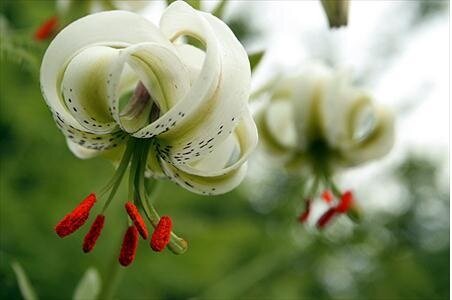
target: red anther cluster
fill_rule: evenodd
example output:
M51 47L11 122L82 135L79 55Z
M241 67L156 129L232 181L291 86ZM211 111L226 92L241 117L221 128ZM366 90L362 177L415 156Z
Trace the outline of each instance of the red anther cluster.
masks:
M58 27L58 19L55 15L42 23L37 29L34 34L34 38L38 41L42 41L47 39L51 37L56 31Z
M125 208L130 218L133 222L133 225L129 226L124 236L120 254L119 261L122 266L128 266L133 262L138 244L138 233L146 240L149 235L146 225L137 207L130 201L125 204ZM56 225L55 230L60 237L64 237L74 232L78 229L86 222L89 217L89 213L96 201L96 197L93 192L83 200L73 211L68 214ZM171 218L163 215L160 219L153 233L151 241L151 246L154 251L161 252L167 245L170 241L172 226L172 222ZM106 217L102 214L98 214L95 219L86 235L85 235L82 248L85 253L91 252L94 248L99 237L103 229Z
M336 206L332 207L323 214L319 219L316 224L319 229L321 229L325 227L336 215L346 213L350 208L352 204L353 200L353 195L351 191L348 191L342 194L339 202Z
M145 223L136 206L131 202L127 202L125 205L125 208L129 216L133 222L138 231L142 237L145 241L148 237L148 231Z
M83 251L86 253L91 252L94 247L96 243L96 242L99 237L104 226L105 219L105 215L98 215L92 225L89 231L86 235L84 239L83 247Z
M321 194L321 198L328 204L332 202L334 198L332 193L330 192L332 191L326 190Z
M172 227L172 221L170 217L168 216L162 216L158 224L155 229L151 238L151 244L150 242L151 248L155 251L160 252L166 247L170 240Z
M73 211L68 214L55 226L55 230L58 235L62 238L74 232L81 227L85 223L89 216L90 211L96 201L96 197L94 193L92 193L86 197Z
M306 222L309 216L311 208L311 199L307 199L305 203L305 210L299 215L298 219L300 223L302 223Z
M129 226L124 236L121 249L119 258L119 262L122 266L126 266L130 265L133 261L135 257L136 251L138 244L138 232L137 228L133 225Z

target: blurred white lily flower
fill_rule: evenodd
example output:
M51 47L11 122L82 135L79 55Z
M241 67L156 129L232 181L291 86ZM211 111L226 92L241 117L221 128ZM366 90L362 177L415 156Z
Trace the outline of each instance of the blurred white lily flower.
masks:
M118 182L131 161L131 195L143 201L145 197L144 174L155 177L166 177L188 190L201 194L218 194L228 192L241 182L246 172L246 161L257 142L257 131L248 107L251 72L247 54L230 29L220 20L210 14L194 10L186 3L179 1L170 5L163 14L159 28L137 14L123 11L111 11L94 14L77 20L61 31L51 43L44 56L41 69L41 84L42 92L58 126L65 135L71 151L81 159L104 155L115 161L121 161L113 181ZM200 49L182 42L185 35L200 41L204 48ZM156 227L159 220L158 215L150 220Z
M256 121L258 125L260 138L266 150L281 161L288 170L298 172L313 177L314 181L310 190L306 195L306 199L310 199L317 194L319 186L323 183L324 187L332 190L338 198L343 198L344 194L333 183L332 176L340 169L351 167L379 158L388 153L394 143L394 123L393 116L388 110L373 103L371 97L365 92L353 86L348 76L343 72L335 72L321 65L315 65L308 69L300 75L281 79L274 86L268 101L257 114Z

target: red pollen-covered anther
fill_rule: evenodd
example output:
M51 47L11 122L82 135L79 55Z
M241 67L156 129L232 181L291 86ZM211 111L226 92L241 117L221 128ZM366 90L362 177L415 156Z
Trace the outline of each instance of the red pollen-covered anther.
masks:
M305 223L307 220L310 214L311 206L311 201L309 198L307 201L306 199L305 210L299 215L298 219L300 223Z
M34 38L38 41L42 41L47 39L53 35L56 31L58 27L58 19L55 15L42 23L37 29L34 34Z
M336 209L335 208L331 208L323 214L318 220L316 224L319 229L321 229L325 227L332 219L337 213Z
M332 199L333 201L333 196L331 192L332 191L326 190L321 194L321 198L327 203L331 203Z
M338 213L346 213L349 209L350 208L353 201L353 195L351 191L346 191L346 192L342 194L340 201L336 207L337 208L335 208Z
M84 252L86 253L91 252L94 247L96 243L96 242L99 237L104 226L105 218L105 216L100 214L96 218L92 225L91 225L90 229L84 238L83 247L82 247Z
M55 227L55 232L62 238L72 233L81 227L85 223L89 216L90 211L96 201L96 197L94 193L89 194L75 209L64 217Z
M138 232L137 228L133 225L129 226L124 236L121 249L119 258L119 262L122 266L126 267L132 263L135 257L136 251L138 244Z
M150 244L152 249L155 251L160 252L166 247L170 240L172 228L172 221L170 217L168 216L162 216L152 235Z
M145 223L136 206L131 202L127 202L125 205L125 208L128 214L132 220L135 226L142 237L145 241L148 237L148 231Z

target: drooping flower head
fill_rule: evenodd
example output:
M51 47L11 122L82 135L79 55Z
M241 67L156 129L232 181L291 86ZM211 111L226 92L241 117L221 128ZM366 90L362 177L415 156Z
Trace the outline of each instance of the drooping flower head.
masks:
M339 170L353 167L384 156L392 148L394 137L393 116L388 110L375 104L369 94L353 85L345 72L336 72L321 65L314 65L298 76L284 78L276 83L268 101L257 114L256 121L258 125L260 138L266 150L281 161L287 170L300 173L313 179L311 186L304 197L308 203L317 196L322 187L327 190L322 194L323 200L336 209L328 213L321 225L329 221L337 212L344 213L353 206L351 194L341 192L334 184L333 177ZM300 217L301 221L307 220L308 204L305 211Z
M144 183L146 175L155 178L167 178L190 191L207 195L220 194L231 190L241 182L246 172L246 159L257 143L257 132L248 108L248 100L250 85L250 65L245 51L230 29L222 21L207 13L196 11L184 2L175 2L168 7L162 16L159 28L139 15L123 11L108 11L87 16L74 22L62 30L51 43L44 56L41 69L41 86L43 95L58 126L65 136L70 150L81 159L102 155L113 160L118 167L114 177L100 195L110 191L101 214L108 207L125 172L129 168L131 185L126 211L130 217L130 226L147 239L147 235L140 214L140 209L155 228L161 219L150 203ZM185 252L186 243L171 232L171 226L168 235L170 249L177 253ZM97 239L104 222L103 218L93 225L86 248L91 250L90 241ZM128 229L123 246L135 245L134 230ZM201 49L186 43L184 37L189 36L202 44ZM126 262L132 257L130 249L126 249Z

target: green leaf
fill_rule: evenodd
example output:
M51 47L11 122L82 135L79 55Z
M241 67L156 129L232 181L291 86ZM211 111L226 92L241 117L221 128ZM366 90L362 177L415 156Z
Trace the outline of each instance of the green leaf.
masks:
M221 19L222 19L226 7L228 2L227 0L220 0L220 1L217 6L216 6L212 12L213 15Z
M259 51L252 53L248 55L249 61L250 61L251 71L255 71L254 70L259 64L264 55L265 51L264 50L260 50L262 51Z
M24 270L21 265L17 262L12 262L11 266L16 276L19 288L23 298L26 300L34 300L38 299L38 298Z
M84 274L77 286L74 292L73 299L76 300L96 300L98 296L101 289L101 279L99 274L97 270L93 268L89 268Z

